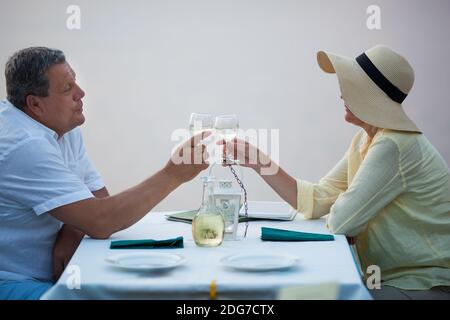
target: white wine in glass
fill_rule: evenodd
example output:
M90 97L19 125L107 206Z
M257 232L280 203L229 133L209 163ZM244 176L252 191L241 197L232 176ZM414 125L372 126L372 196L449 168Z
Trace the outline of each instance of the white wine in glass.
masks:
M224 115L220 116L216 116L215 123L214 128L216 129L216 133L224 139L224 140L229 141L233 140L237 135L239 127L239 123L238 119L236 115Z
M230 115L225 115L217 116L215 120L214 128L219 136L227 142L232 141L237 135L239 127L239 123L237 115L232 114ZM223 159L224 162L235 163L236 161L229 155Z
M213 129L213 122L214 118L211 114L201 113L192 113L190 117L189 125L189 129L191 136L193 136L200 133L204 131Z

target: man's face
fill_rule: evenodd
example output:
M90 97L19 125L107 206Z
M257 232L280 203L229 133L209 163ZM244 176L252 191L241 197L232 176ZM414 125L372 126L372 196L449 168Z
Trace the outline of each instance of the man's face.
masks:
M84 91L76 84L75 73L67 62L51 66L45 73L49 81L48 97L39 97L40 110L39 121L43 124L56 132L60 137L67 132L84 123L85 119L83 113L83 103L81 99L85 96Z

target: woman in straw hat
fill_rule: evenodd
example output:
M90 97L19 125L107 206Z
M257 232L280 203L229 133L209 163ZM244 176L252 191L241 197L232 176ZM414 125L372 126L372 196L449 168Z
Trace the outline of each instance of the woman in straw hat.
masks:
M354 59L320 51L317 55L319 65L324 72L337 74L346 112L345 120L362 128L353 139L345 155L328 174L317 183L312 183L292 177L279 167L276 174L264 175L264 167L276 166L269 157L247 142L236 139L228 148L243 165L254 169L279 195L308 219L319 218L329 213L326 224L331 232L353 237L363 272L371 265L379 265L381 272L381 290L371 290L375 299L450 299L450 173L445 161L404 112L402 103L413 86L415 72L405 58L386 46L375 46Z

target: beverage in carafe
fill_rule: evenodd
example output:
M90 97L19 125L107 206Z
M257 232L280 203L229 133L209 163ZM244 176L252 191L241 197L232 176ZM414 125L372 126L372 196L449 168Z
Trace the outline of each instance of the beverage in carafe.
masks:
M221 215L204 213L200 215L195 216L193 222L193 236L195 241L197 245L202 246L217 246L221 244L223 240L224 230L224 224L223 219Z
M213 177L203 178L203 189L202 204L198 212L194 217L192 223L192 232L195 243L199 246L217 246L221 244L223 240L225 225L223 217L221 213L214 203L212 196L214 183Z

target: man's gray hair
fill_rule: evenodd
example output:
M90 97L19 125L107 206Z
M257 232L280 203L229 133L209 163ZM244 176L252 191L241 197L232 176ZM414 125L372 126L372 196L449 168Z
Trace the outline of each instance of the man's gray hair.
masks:
M13 54L6 63L5 70L7 98L13 105L22 110L26 107L26 99L28 95L33 95L43 97L48 97L49 81L45 74L48 69L53 65L63 63L66 61L64 53L60 50L43 47L30 47L19 51Z

